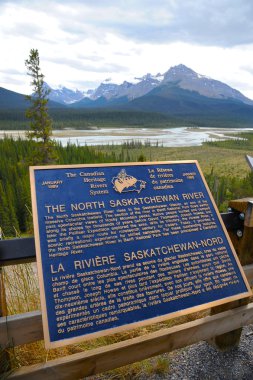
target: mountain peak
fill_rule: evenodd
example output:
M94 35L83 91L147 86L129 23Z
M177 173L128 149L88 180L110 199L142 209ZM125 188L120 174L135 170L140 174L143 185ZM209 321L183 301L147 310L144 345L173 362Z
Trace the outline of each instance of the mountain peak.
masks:
M179 64L177 65L172 67L168 70L172 70L177 72L188 73L194 73L194 71L190 68L183 64Z
M197 78L203 77L194 71L186 66L182 64L179 64L179 65L171 67L164 75L164 82L171 82L181 80L187 78L192 78L190 79Z
M133 78L138 82L135 83L146 82L157 82L157 83L161 82L164 78L164 76L159 73L155 75L151 74L152 73L149 73L145 74L145 75L141 77L137 77Z

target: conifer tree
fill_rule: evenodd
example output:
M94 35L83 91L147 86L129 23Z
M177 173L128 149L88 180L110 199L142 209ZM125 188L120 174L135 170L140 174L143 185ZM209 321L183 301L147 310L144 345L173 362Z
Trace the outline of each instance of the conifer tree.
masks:
M15 227L17 231L19 229L18 224L18 222L15 214L14 203L10 198L12 197L7 195L9 194L4 189L4 187L2 181L0 181L0 215L1 227L3 231L6 236L12 236L14 233L14 227Z
M47 108L49 91L45 86L44 77L41 71L39 53L37 49L31 49L29 57L25 62L28 74L32 79L31 84L33 92L31 96L27 96L27 98L30 102L30 106L26 112L26 116L30 121L30 130L27 135L29 139L37 141L37 150L35 156L33 153L32 164L48 164L52 163L56 160L56 156L54 148L54 144L51 139L52 133L52 121L48 113L48 106Z

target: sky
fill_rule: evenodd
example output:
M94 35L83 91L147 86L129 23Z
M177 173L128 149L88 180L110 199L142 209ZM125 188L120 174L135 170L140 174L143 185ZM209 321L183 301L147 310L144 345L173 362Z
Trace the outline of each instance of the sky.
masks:
M30 80L25 65L31 49L38 49L40 58L40 66L46 82L54 89L60 85L73 89L85 90L96 88L102 81L109 80L115 83L121 83L125 80L131 81L148 73L154 74L166 72L170 67L180 64L184 64L198 73L221 81L238 90L253 100L253 0L72 0L53 1L45 0L0 0L0 45L1 49L0 70L0 87L21 93L31 93Z

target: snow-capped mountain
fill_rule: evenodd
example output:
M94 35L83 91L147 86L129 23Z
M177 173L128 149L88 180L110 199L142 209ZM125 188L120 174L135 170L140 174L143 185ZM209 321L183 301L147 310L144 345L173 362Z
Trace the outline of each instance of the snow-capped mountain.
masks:
M107 79L103 82L95 89L86 91L86 92L78 90L73 91L65 87L60 87L57 89L50 89L49 99L60 103L70 105L74 103L78 104L78 102L84 100L80 105L91 104L84 99L96 101L101 97L106 101L116 101L121 98L127 101L132 101L148 94L156 88L164 86L176 86L177 88L195 92L205 97L215 99L228 99L242 102L245 104L253 105L253 100L249 99L239 92L226 84L199 74L182 64L170 68L164 75L159 73L155 75L149 73L139 78L134 78L132 82L125 81L121 84L114 83Z
M117 98L123 96L125 96L133 85L134 84L125 81L121 84L111 83L107 81L108 82L102 82L98 87L93 93L91 96L91 99L95 100L101 97L103 97L108 100L112 98Z
M90 92L84 92L77 89L76 90L72 90L67 88L63 86L59 86L59 88L55 89L51 88L47 83L43 84L50 90L49 97L50 100L63 104L71 104L79 101L85 97L89 97L89 95L94 91L90 90L88 91Z
M117 84L108 82L108 81L101 83L99 87L92 93L91 99L95 100L100 97L104 97L108 100L115 98L115 99L123 97L127 97L130 101L146 94L152 90L157 86L158 86L163 78L160 73L154 76L149 73L139 78L134 78L133 82L124 81L123 83L119 85Z
M253 101L249 99L242 94L238 91L232 88L226 84L221 82L197 73L191 69L181 64L171 68L164 74L164 78L162 84L175 82L180 88L184 89L197 92L201 95L211 98L220 99L232 99L241 101L246 104L253 104Z

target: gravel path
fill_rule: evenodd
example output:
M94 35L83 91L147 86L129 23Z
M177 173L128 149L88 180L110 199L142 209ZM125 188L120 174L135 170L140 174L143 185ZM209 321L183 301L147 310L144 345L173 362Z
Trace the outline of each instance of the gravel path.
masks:
M239 346L223 353L205 342L200 342L182 350L176 351L167 355L168 359L170 362L170 369L168 373L161 376L155 375L150 376L148 380L232 380L253 380L253 325L249 325L243 329L243 330Z
M228 351L224 352L218 350L206 342L199 342L183 349L177 350L170 353L161 355L162 359L168 361L169 371L161 375L155 374L149 375L142 373L137 376L121 375L120 374L112 376L105 374L89 377L92 380L107 380L111 379L122 380L179 380L253 380L253 324L243 328L239 346ZM151 360L155 363L157 357Z
M239 346L230 350L223 352L203 341L185 348L161 355L161 358L169 363L168 368L168 372L161 374L163 375L142 373L136 376L122 372L115 375L103 374L87 378L90 380L174 380L253 380L253 324L243 328ZM151 359L154 364L158 357Z

